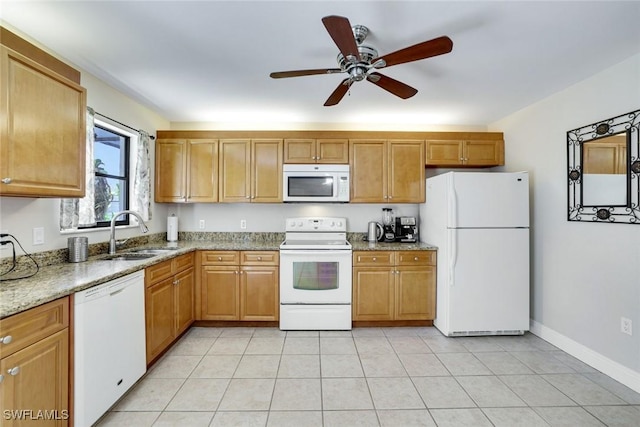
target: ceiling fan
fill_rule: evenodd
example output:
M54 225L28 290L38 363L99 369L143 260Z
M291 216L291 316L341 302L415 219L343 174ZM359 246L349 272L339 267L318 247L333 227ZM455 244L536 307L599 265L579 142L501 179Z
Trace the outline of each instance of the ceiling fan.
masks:
M408 47L379 57L376 48L362 44L369 32L368 28L362 25L352 27L346 17L333 15L322 18L322 22L340 51L337 57L339 68L316 69L274 72L269 75L274 79L323 74L347 73L348 77L343 80L325 102L323 106L332 106L339 103L354 82L366 80L403 99L409 98L418 93L416 89L401 82L381 74L374 70L395 65L402 64L448 53L452 51L453 43L449 37L443 36Z

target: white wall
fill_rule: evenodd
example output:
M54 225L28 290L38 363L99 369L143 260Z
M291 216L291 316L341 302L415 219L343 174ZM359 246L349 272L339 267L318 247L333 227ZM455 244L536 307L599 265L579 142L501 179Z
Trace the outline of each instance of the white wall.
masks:
M6 230L17 238L27 252L34 253L67 247L67 239L70 234L61 234L59 230L59 199L33 198L0 197L0 230ZM96 111L136 129L142 129L153 135L157 129L165 129L169 126L169 122L151 110L141 105L105 84L86 72L82 72L81 84L87 89L87 105ZM159 204L152 207L153 218L148 224L151 233L166 231L166 206ZM109 240L108 231L103 230L91 232L84 231L78 234L89 236L89 243L103 242ZM32 231L34 227L44 227L44 244L33 246L32 241ZM132 237L140 234L139 228L135 227L117 231L118 238ZM154 144L152 144L150 155L153 169L154 149ZM6 257L11 255L11 251L1 251L0 257Z
M506 163L508 170L529 170L531 175L532 239L532 330L640 392L640 225L567 222L567 176L566 131L635 110L640 109L640 54L631 58L584 81L492 124L489 130L504 131L506 144ZM635 327L634 336L620 333L621 316L631 319Z

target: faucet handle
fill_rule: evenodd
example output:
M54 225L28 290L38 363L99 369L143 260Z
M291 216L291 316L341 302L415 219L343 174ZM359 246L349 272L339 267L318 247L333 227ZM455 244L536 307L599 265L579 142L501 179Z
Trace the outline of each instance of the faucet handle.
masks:
M116 241L116 247L120 247L124 245L129 239L128 237L127 239L121 240Z

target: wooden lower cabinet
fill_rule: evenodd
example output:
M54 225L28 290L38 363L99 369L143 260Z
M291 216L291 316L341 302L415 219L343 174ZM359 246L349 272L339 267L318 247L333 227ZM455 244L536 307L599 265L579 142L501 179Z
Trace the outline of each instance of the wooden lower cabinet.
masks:
M353 251L353 295L352 308L354 321L430 320L435 318L435 267L436 255L435 251Z
M0 371L4 377L0 376L0 405L4 411L11 411L2 413L2 426L34 425L43 426L68 426L69 415L69 298L66 297L0 320L0 332L5 342L11 336L8 343L0 344ZM23 421L18 420L19 415L23 417Z
M145 274L145 304L147 365L155 359L178 337L192 324L195 319L194 292L195 286L195 277L193 263L193 252L147 268Z
M199 299L200 297L198 320L278 321L279 317L279 256L277 251L200 251L200 257L201 269Z

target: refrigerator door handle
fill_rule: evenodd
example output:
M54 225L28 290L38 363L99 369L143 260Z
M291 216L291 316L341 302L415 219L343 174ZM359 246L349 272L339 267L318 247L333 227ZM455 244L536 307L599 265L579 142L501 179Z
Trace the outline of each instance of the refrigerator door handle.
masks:
M457 261L457 229L449 229L448 238L448 262L448 266L449 272L448 276L449 280L449 286L452 287L455 285L455 278L454 276L455 272L455 268Z
M448 176L448 183L449 191L447 192L448 214L448 228L457 228L457 196L453 176Z

